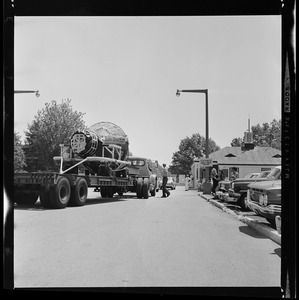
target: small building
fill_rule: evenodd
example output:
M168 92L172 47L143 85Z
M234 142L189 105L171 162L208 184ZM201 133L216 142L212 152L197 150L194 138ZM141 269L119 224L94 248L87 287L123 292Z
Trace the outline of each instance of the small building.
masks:
M221 169L223 171L225 180L231 180L232 169L234 166L239 174L239 178L245 177L248 173L259 172L269 170L281 164L281 151L271 147L265 147L255 146L252 141L252 132L245 132L244 141L241 147L226 147L210 154L209 156L213 161L213 167L217 168L218 174ZM197 182L204 178L204 169L200 167L200 163L199 160L194 162L190 169L194 179L193 186L197 188ZM208 168L210 173L212 168Z

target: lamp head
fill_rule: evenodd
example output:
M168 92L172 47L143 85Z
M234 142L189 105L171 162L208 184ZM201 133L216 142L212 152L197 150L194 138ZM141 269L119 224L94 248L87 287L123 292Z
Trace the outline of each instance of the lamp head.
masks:
M177 90L176 95L178 98L180 96L180 92L181 91Z
M40 96L38 89L35 94L37 98L38 97Z

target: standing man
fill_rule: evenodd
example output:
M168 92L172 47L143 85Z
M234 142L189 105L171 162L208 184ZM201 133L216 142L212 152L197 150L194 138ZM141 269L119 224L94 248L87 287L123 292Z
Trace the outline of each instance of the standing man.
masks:
M216 177L218 174L217 175L217 171L214 167L211 172L212 181L213 181L212 189L212 193L214 196L216 191L215 190L218 184L218 181Z
M186 174L185 181L185 191L188 191L189 189L191 179L188 174L187 176Z
M235 180L235 179L239 178L239 173L236 171L239 170L235 167L233 167L232 170L231 176L231 180Z
M166 186L168 179L168 171L166 167L166 164L161 165L163 166L162 173L162 198L165 198L169 196L170 194L171 193L167 190Z

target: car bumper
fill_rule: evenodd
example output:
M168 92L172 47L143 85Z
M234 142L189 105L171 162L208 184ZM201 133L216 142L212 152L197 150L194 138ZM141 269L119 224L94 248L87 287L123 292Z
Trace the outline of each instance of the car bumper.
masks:
M227 193L225 193L221 191L217 191L216 194L217 198L221 200L224 200L224 198Z
M235 202L236 201L241 197L241 194L239 193L234 192L233 190L228 190L228 194L230 198L235 198Z
M223 200L227 202L235 202L233 203L237 202L238 198L235 197L230 195L229 193L220 191L217 191L216 194L218 198L218 199Z
M246 206L252 211L261 216L266 218L275 219L276 216L280 216L281 214L281 205L272 205L262 206L258 203L246 198Z

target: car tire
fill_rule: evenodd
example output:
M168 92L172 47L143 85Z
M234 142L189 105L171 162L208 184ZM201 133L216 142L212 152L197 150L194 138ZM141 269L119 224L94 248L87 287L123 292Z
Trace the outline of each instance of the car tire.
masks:
M242 210L248 211L249 210L246 205L245 202L246 194L242 194L238 200L237 200L236 204L240 206Z
M275 219L266 218L266 220L271 224L271 228L272 227L275 229L277 229Z

